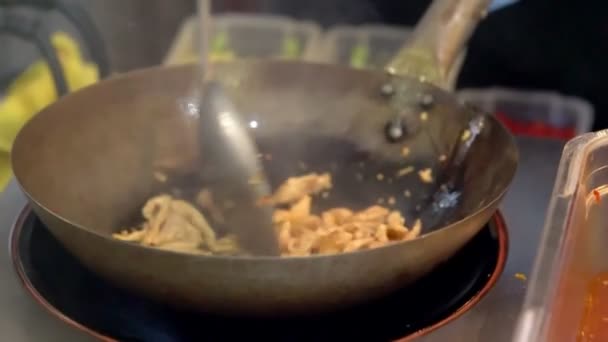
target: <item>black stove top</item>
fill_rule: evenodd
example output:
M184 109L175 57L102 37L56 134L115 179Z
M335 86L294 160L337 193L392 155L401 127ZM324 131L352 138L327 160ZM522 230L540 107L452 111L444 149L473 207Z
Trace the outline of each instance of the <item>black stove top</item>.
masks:
M338 340L381 341L412 338L439 327L456 318L476 303L496 283L506 261L507 245L507 231L499 214L467 245L456 256L420 281L385 298L350 310L321 316L278 319L225 318L175 310L112 286L89 271L67 252L27 208L14 228L11 244L12 256L18 273L28 292L51 313L71 325L101 339L128 341L224 341L256 339L267 341L334 341Z

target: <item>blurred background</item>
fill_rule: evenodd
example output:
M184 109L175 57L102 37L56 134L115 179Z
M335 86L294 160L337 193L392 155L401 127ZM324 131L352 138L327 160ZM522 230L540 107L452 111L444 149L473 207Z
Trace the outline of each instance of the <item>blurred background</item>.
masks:
M590 0L583 3L565 0L497 0L469 43L459 75L454 79L460 98L498 115L515 134L565 140L583 132L608 127L608 118L603 114L608 106L608 96L604 95L604 80L608 70L605 62L608 50L608 1ZM70 92L108 75L161 64L171 65L196 62L196 42L195 0L0 0L0 27L5 34L0 35L0 186L8 179L10 147L16 132L31 116L57 98L56 77L45 63L48 59L32 37L44 37L55 48ZM338 63L357 68L381 68L403 43L430 1L426 0L318 0L296 1L274 0L217 0L212 4L216 19L213 26L212 48L215 59L252 58L292 58L327 63Z

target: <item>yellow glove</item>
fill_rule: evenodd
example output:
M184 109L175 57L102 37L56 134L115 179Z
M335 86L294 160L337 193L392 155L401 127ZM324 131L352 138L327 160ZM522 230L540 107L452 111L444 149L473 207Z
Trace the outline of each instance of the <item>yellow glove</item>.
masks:
M10 155L7 153L0 153L0 193L4 189L10 180L11 176L12 176L10 159Z
M31 113L26 110L26 105L24 105L20 98L16 96L8 96L0 105L0 153L9 153L14 139L21 128L29 119Z
M41 59L31 65L8 87L5 98L0 103L0 192L4 186L2 175L10 174L10 166L8 155L15 137L23 125L34 115L57 99L57 95L53 78L45 60ZM77 42L64 32L55 32L50 39L57 52L69 90L73 91L96 82L99 78L97 67L83 59ZM3 157L7 153L6 161L5 163Z
M32 115L56 100L57 97L54 80L52 76L45 60L40 59L27 68L7 89L7 96L17 96L22 97L23 101L31 115ZM64 32L57 32L51 36L52 43L56 50L64 73L69 90L72 91L95 82L99 79L96 66L83 60L77 42Z

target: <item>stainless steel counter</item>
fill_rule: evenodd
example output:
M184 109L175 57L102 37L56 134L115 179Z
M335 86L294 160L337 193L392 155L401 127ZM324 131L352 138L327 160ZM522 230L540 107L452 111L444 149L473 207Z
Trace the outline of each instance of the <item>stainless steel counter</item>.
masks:
M563 144L559 142L525 138L518 140L520 151L520 167L513 185L502 206L510 234L510 247L507 265L501 278L495 287L478 305L460 318L428 336L419 340L426 341L476 342L487 341L499 342L509 341L521 306L526 288L525 282L514 277L516 273L529 274L536 251ZM8 252L0 253L0 332L2 340L18 342L25 341L63 342L68 341L87 341L91 340L83 334L67 326L49 314L36 304L22 288L15 274ZM0 198L0 238L8 245L10 227L25 202L16 185L13 181Z

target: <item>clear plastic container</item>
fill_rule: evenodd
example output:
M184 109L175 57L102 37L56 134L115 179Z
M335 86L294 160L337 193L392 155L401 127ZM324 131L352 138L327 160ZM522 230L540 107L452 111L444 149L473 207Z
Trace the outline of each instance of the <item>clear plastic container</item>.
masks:
M516 134L541 136L550 136L558 138L569 139L577 135L589 132L592 127L594 116L593 107L586 101L577 97L563 96L557 93L538 91L523 91L500 88L491 88L487 89L468 89L460 90L457 95L461 101L473 103L488 112L500 115L505 124Z
M403 45L411 35L411 29L404 27L396 27L373 25L366 25L362 26L339 26L329 30L326 36L324 44L324 60L327 62L346 65L356 68L380 68L387 64L389 61Z
M297 21L285 17L268 15L253 15L227 14L215 16L211 27L212 35L210 42L212 59L253 58L283 58L313 60L320 42L321 30L317 25L311 22ZM172 65L196 62L198 57L198 23L196 17L190 17L184 21L169 51L164 60L164 64Z
M364 25L360 26L338 26L328 31L323 44L323 61L330 63L345 65L355 68L383 68L395 55L404 45L412 35L412 29L407 27L403 27L376 25ZM450 84L454 84L457 75L462 65L465 54L463 51L452 70L450 77Z
M597 284L598 275L604 274L600 286L608 287L608 279L604 272L608 271L608 199L608 130L595 133L587 133L568 142L563 152L539 248L519 322L513 338L514 342L573 341L606 341L599 338L601 328L608 328L608 316L590 315L598 308L598 304L608 310L608 297L600 298L595 291L590 292L591 284Z

